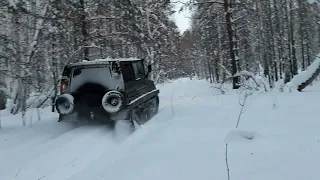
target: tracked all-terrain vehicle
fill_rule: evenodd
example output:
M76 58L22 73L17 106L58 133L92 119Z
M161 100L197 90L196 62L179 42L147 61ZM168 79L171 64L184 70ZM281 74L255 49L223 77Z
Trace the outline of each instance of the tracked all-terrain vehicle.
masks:
M120 120L127 120L139 124L143 124L157 114L159 106L159 91L152 80L149 80L148 75L151 71L151 65L145 70L144 59L137 59L129 58L127 59L105 59L75 63L66 65L63 71L63 76L61 82L61 94L57 97L55 105L59 115L59 122L72 119L77 121L86 120L97 120L101 122L114 122Z

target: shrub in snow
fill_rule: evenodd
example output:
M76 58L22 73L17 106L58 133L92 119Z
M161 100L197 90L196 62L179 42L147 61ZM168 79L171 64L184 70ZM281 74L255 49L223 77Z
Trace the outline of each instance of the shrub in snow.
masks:
M64 94L60 95L57 99L55 105L56 103L56 108L59 113L64 115L68 115L72 113L74 109L74 97L72 95L68 94Z
M263 92L267 92L271 90L267 87L269 86L264 77L257 75L257 76L250 72L246 71L241 71L232 76L230 76L223 80L223 81L218 89L222 89L223 84L234 77L240 77L240 83L239 81L240 90L243 89L249 90L253 92L258 92L256 91Z
M223 87L222 85L218 85L214 84L211 86L213 88L213 92L215 95L222 94L226 94L226 92L231 88L227 87Z
M237 122L236 127L238 127L240 120L241 116L245 111L245 106L249 96L251 96L259 94L266 92L272 92L270 86L267 82L266 78L260 75L256 75L250 72L246 71L241 71L232 76L230 76L223 80L223 81L219 88L223 94L226 91L222 89L223 84L230 79L234 77L240 77L239 85L240 87L238 92L239 94L239 102L240 106L242 106L239 114ZM273 93L271 93L273 100L273 107L277 106L276 105L276 99Z
M266 92L270 91L269 85L263 76L258 75L254 75L254 74L247 71L242 71L233 76L240 76L240 84L241 88L248 89L246 90L261 91L259 92L263 91Z

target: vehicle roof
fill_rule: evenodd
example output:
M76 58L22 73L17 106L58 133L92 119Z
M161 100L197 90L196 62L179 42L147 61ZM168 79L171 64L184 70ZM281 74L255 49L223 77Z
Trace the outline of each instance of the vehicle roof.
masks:
M144 59L132 58L107 58L105 59L96 59L91 61L83 60L82 62L78 62L69 64L69 66L83 66L88 65L105 64L110 64L110 62L114 62L116 61L120 62L127 61L139 61Z

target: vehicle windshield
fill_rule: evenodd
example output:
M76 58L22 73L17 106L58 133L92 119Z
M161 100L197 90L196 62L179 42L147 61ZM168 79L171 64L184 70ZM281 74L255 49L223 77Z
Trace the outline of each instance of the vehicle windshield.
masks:
M73 68L73 71L71 80L70 91L73 92L77 91L78 88L87 83L94 83L99 84L108 88L111 76L110 74L109 67L105 66L101 67L102 66L96 66L90 67L80 66L82 67L77 67Z

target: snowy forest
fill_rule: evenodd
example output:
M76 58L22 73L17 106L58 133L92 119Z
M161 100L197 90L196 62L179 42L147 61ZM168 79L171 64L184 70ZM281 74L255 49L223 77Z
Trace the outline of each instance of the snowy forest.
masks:
M0 0L0 92L10 100L10 106L12 114L23 112L30 107L39 107L54 100L58 92L62 68L68 63L111 57L115 58L133 57L142 58L153 67L152 79L157 83L176 78L183 77L206 79L212 83L221 82L227 77L241 71L246 71L263 76L267 79L271 87L282 78L286 83L310 65L320 51L320 7L315 3L311 3L306 0L224 0L218 1L192 0L184 4L183 8L192 9L191 26L186 32L180 32L171 16L175 13L174 4L180 1L160 0L48 0ZM238 77L233 77L233 89L237 88Z
M319 6L315 3L310 4L304 0L269 0L219 1L209 3L205 0L194 3L196 7L192 19L192 26L190 30L185 32L182 39L188 46L183 54L190 61L194 61L194 71L199 75L210 79L211 82L218 82L225 78L227 69L233 74L244 70L267 77L271 85L276 81L283 78L287 83L295 75L304 70L308 67L319 52L320 46L320 11Z

